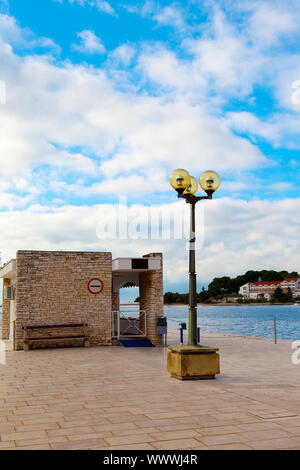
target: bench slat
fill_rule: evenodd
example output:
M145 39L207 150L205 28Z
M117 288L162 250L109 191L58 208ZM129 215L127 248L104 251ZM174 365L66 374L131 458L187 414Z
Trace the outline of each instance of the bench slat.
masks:
M66 327L82 327L88 325L84 323L80 323L78 324L52 324L34 325L30 325L23 327L26 329L33 329L48 328L52 328L61 327L59 328Z
M83 335L79 335L75 336L61 336L45 337L41 337L27 338L28 341L34 341L45 340L68 339L83 339L86 337Z

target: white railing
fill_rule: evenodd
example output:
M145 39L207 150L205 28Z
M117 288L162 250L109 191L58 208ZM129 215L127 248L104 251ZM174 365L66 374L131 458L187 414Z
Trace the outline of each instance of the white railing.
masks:
M112 311L112 338L116 339L128 337L146 337L147 335L146 310L135 310L127 309L125 310Z

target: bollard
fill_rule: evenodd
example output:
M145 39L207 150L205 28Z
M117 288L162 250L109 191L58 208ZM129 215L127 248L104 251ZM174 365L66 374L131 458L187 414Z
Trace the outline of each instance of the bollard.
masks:
M183 329L181 326L180 331L180 344L183 345Z
M200 343L200 327L198 327L197 330L197 342Z
M274 343L277 344L277 334L276 321L276 317L274 317Z

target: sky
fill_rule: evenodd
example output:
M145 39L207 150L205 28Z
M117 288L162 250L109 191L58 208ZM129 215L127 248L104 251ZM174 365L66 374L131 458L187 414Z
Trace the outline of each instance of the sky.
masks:
M176 168L184 168L197 178L207 169L218 171L222 183L213 200L199 203L197 209L197 231L200 241L197 253L198 288L209 283L215 276L235 276L251 269L283 269L300 271L300 213L299 208L300 158L300 5L298 0L234 0L140 1L64 0L0 0L0 249L3 261L10 260L18 249L113 251L113 256L139 256L151 252L164 252L165 290L187 291L188 254L185 240L159 236L154 239L142 239L138 236L110 239L99 236L99 227L113 222L119 207L119 198L127 198L127 219L137 226L149 224L150 210L159 218L167 214L188 226L188 208L169 186L169 174Z

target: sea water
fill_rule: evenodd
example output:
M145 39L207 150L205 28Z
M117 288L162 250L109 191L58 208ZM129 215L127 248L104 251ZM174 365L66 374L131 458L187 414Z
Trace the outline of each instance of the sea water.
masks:
M198 325L202 330L207 331L224 333L238 335L272 338L274 335L274 317L276 317L277 331L277 338L281 339L300 340L300 305L230 305L226 306L216 305L199 305L197 311ZM188 306L182 305L165 306L165 314L168 319L168 326L172 328L178 328L180 322L188 322Z

